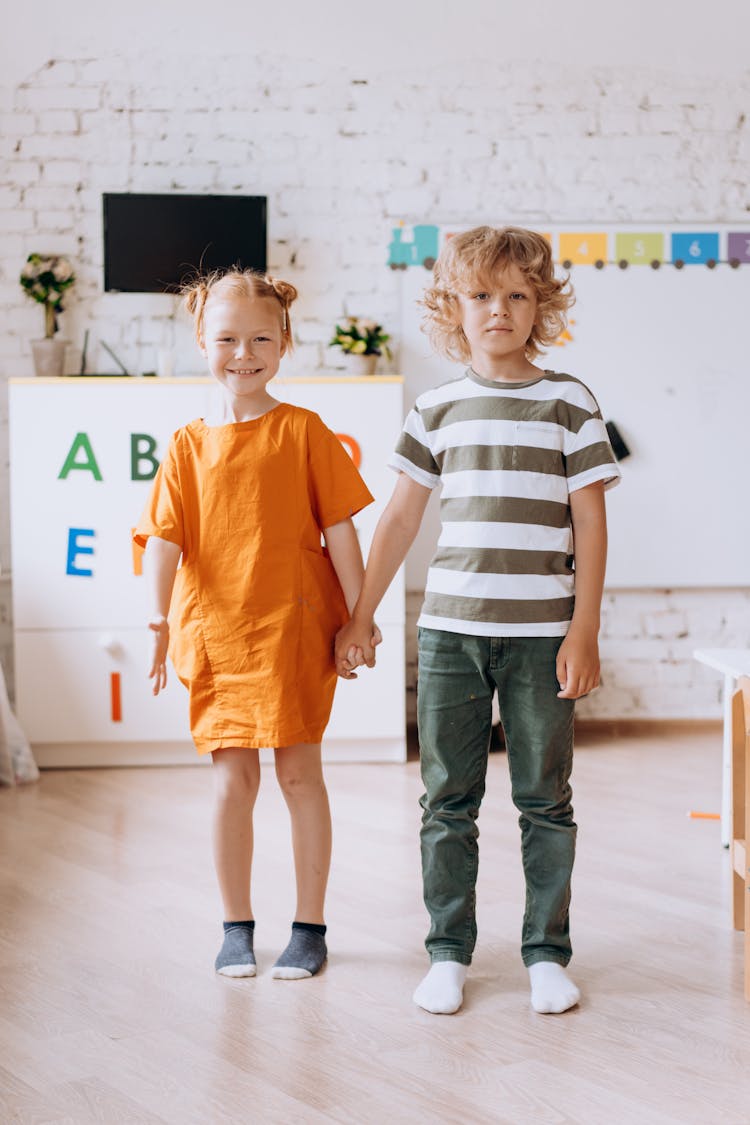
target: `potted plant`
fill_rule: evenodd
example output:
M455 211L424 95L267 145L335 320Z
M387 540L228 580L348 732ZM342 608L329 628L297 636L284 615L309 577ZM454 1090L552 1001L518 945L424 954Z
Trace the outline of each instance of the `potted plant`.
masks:
M374 374L379 355L383 355L389 359L391 354L388 345L390 337L377 322L369 318L352 316L347 316L336 322L334 334L328 346L336 346L341 348L352 371L358 374Z
M65 341L54 339L58 328L58 315L63 309L63 295L76 280L70 261L61 256L30 253L20 275L20 284L28 296L44 306L45 324L45 339L31 341L32 352L37 376L62 375L65 351Z

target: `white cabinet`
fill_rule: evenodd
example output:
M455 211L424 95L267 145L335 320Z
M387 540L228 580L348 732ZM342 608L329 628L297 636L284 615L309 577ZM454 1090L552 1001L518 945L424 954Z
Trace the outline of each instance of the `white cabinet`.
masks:
M99 629L17 630L16 637L17 707L31 744L97 742L160 741L186 736L188 719L187 694L174 675L170 676L166 691L157 698L152 695L146 676L149 657L149 637L146 628L100 630Z
M205 413L216 391L211 379L162 380L87 378L10 380L12 570L18 715L41 766L191 762L196 760L188 729L187 694L173 672L166 692L154 699L147 674L150 639L145 623L148 606L138 555L131 546L131 533L150 490L152 475L174 429ZM365 555L395 477L386 464L402 424L402 381L396 378L341 379L278 379L272 387L279 398L317 411L354 457L377 502L354 518ZM340 682L323 750L327 760L405 760L404 644L404 589L401 571L384 600L377 618L384 637L375 671L365 670L356 682Z

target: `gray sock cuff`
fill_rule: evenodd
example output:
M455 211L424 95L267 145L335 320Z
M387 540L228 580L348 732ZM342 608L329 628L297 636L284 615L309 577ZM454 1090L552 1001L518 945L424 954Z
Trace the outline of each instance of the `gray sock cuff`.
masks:
M326 924L318 924L295 921L292 924L292 931L297 930L306 931L318 934L321 936L325 936L327 929Z

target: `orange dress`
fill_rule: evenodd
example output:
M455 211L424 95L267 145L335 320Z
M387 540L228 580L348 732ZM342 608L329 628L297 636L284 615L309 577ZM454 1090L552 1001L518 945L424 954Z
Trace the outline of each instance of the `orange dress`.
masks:
M374 500L340 442L315 413L283 402L256 420L211 427L198 419L174 433L134 537L142 547L151 534L177 544L183 550L170 608L170 655L179 678L189 688L191 733L200 754L227 747L285 746L300 742L320 742L329 718L336 682L333 648L335 633L349 617L338 579L321 541L321 531L353 515Z

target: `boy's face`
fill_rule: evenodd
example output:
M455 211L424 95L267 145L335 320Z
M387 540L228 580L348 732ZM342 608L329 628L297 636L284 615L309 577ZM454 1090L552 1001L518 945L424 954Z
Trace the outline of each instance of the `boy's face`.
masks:
M533 329L537 310L537 297L534 289L517 265L512 264L494 275L490 285L477 284L467 292L458 294L461 324L469 345L473 367L481 374L481 368L525 359L525 347Z

